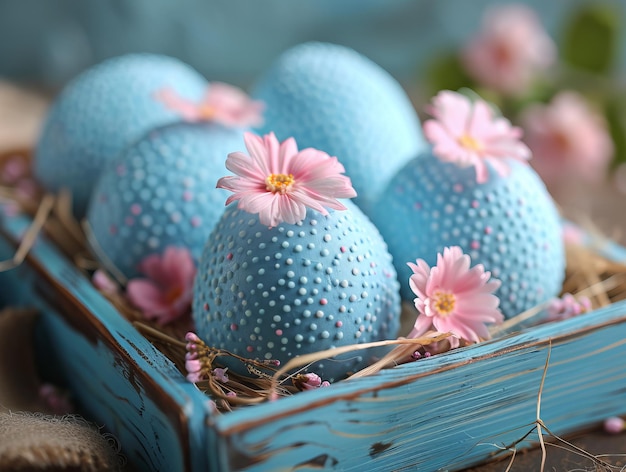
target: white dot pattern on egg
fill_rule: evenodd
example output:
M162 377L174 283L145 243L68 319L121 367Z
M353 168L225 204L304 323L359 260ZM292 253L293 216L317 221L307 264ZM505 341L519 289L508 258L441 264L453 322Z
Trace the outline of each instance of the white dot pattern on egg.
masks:
M115 158L123 149L152 129L181 119L178 113L170 109L155 97L155 93L164 88L171 88L179 95L190 100L201 100L208 86L206 79L191 67L174 58L149 54L129 54L107 60L85 71L68 84L52 104L37 145L34 161L34 174L46 189L55 192L64 187L72 191L75 214L80 217L84 215L92 189L106 162Z
M243 149L243 131L225 128L219 125L179 123L156 129L125 150L120 157L106 167L94 190L94 194L89 206L87 217L91 233L91 242L98 256L104 255L103 264L111 264L129 278L138 276L137 266L148 254L161 253L170 245L188 248L195 260L198 260L207 237L224 210L224 202L230 193L216 187L216 181L224 174L227 153Z
M472 265L480 263L503 283L496 293L500 300L500 307L505 317L512 317L560 293L564 276L565 258L558 212L542 181L529 166L510 160L511 174L507 177L500 177L491 168L489 180L484 184L477 184L474 167L462 168L452 163L442 162L429 152L413 160L398 173L374 208L372 219L387 242L399 275L403 300L413 300L416 296L410 289L408 282L412 273L406 263L422 258L431 266L435 266L437 253L442 252L444 247L458 245L472 258Z
M353 201L368 215L371 204L397 170L426 147L417 115L405 91L393 77L375 63L350 48L332 44L312 42L296 46L283 53L253 87L252 96L266 103L265 123L262 129L263 134L272 131L282 140L294 136L300 148L312 147L337 157L344 166L358 195Z
M326 217L308 209L305 220L295 225L283 224L271 229L260 224L257 216L239 210L233 205L229 206L205 246L195 284L193 315L198 335L210 345L248 358L280 360L282 364L295 356L345 345L394 338L399 327L400 297L396 273L385 244L377 230L356 206L347 201L348 211L333 211ZM367 351L359 351L317 364L308 369L331 381L336 380L368 363L372 354ZM240 371L243 367L232 362L229 367Z

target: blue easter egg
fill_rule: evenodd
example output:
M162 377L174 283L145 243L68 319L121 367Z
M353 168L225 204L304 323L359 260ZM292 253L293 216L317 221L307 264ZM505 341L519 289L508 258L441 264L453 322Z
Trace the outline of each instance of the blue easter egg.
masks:
M244 148L243 130L230 129L214 124L191 124L182 122L156 129L129 147L116 159L106 166L97 182L87 211L88 237L92 248L104 265L128 278L138 276L138 264L149 254L162 253L168 245L188 248L194 258L198 259L208 235L223 212L229 192L216 188L216 182L226 172L225 161L228 153Z
M264 133L273 131L281 141L293 135L300 148L312 147L337 157L344 166L358 195L354 201L367 215L373 202L399 168L425 148L425 143L417 115L405 91L393 77L375 63L353 50L343 46L323 43L304 43L283 53L253 87L252 96L266 103Z
M531 167L510 159L511 174L503 178L490 169L489 180L483 184L477 184L475 170L471 167L463 168L453 163L447 163L426 152L410 162L394 177L374 208L372 219L387 242L399 275L403 299L412 301L415 297L408 284L412 271L406 264L420 258L426 261L431 267L435 265L437 256L447 246L459 246L471 257L472 265L480 263L503 283L495 294L500 298L500 307L505 317L512 317L560 293L564 277L565 259L558 212L542 181Z
M200 100L207 89L207 81L195 70L177 59L165 56L146 54L130 54L107 60L83 72L67 85L53 103L45 121L42 133L37 144L34 161L34 174L45 188L54 192L66 187L72 192L75 215L83 217L94 184L107 161L114 159L123 149L153 128L180 120L180 115L166 106L155 95L160 89L171 88L180 96L190 100Z
M229 206L209 237L203 252L194 287L193 316L198 334L207 344L252 359L276 359L283 363L296 356L341 346L396 337L399 326L400 301L398 280L386 244L368 218L352 202L346 201L347 211L332 211L325 217L309 209L304 220L293 225L283 223L271 229L259 222L258 216L237 209L235 205ZM358 351L331 360L319 362L308 368L326 380L336 380L370 362L368 351ZM241 364L229 362L229 368L245 373Z

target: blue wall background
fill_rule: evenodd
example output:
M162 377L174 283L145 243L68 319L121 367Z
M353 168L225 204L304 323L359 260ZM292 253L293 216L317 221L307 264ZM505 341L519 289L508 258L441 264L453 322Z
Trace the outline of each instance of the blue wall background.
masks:
M296 2L285 0L25 0L0 0L0 77L52 88L57 88L83 69L106 58L128 52L145 51L162 53L178 57L194 66L210 80L221 80L245 87L284 49L306 40L321 40L347 45L365 54L405 84L419 79L420 69L429 59L440 52L454 48L479 27L480 19L485 7L491 4L509 2L488 0L301 0ZM598 0L528 0L523 2L536 9L549 32L557 39L564 19L580 4L598 3ZM602 0L606 3L622 6L622 18L626 6L624 0ZM621 50L619 69L625 71L626 53Z

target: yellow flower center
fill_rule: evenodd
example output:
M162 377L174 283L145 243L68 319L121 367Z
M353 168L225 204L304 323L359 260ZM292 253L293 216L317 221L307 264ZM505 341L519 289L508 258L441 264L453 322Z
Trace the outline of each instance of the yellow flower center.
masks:
M208 120L212 119L215 115L216 109L215 111L215 107L207 104L200 104L198 107L197 111L200 118L204 120Z
M183 287L178 285L171 288L165 292L164 297L166 302L171 305L172 304L182 296L183 292Z
M456 298L454 294L446 292L438 291L434 293L433 297L432 307L437 311L440 316L447 316L451 314L454 310L456 305Z
M270 174L265 180L266 186L266 190L275 193L285 194L290 188L294 182L294 178L292 174Z
M467 134L465 134L459 138L458 141L461 146L469 150L476 151L480 151L482 148L482 144L478 140Z

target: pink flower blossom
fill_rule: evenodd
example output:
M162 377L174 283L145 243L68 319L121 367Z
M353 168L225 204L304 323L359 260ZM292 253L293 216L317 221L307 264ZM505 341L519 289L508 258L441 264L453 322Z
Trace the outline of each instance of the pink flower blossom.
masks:
M212 121L230 127L252 127L261 125L263 121L262 113L264 109L264 103L252 100L239 88L220 82L211 82L204 97L200 102L195 103L180 96L172 89L163 89L157 92L156 97L160 100L169 108L178 112L188 122Z
M525 92L538 73L551 65L556 60L556 47L552 39L548 36L534 11L523 4L512 4L504 6L493 7L486 12L480 32L468 42L462 51L461 59L465 68L470 75L481 84L500 92L511 95L518 95Z
M591 311L591 302L588 297L579 297L578 301L572 294L567 293L560 298L556 298L551 301L547 309L547 316L546 321L560 321Z
M549 187L561 183L568 185L574 180L585 182L599 182L605 177L614 151L613 143L603 117L591 109L583 97L573 91L564 91L557 94L548 105L534 104L525 109L519 119L525 131L526 141L533 153L533 166Z
M219 381L225 383L229 382L229 378L226 372L227 372L228 369L220 368L214 368L212 372L214 377Z
M194 262L187 248L180 248L169 246L165 250L162 256L157 254L147 256L140 264L140 271L147 276L147 279L139 278L130 280L127 285L127 295L132 304L141 310L146 318L155 320L162 325L172 322L189 312L192 296L193 281L196 271Z
M357 195L349 178L341 174L346 171L336 158L316 149L308 148L298 151L295 139L289 138L280 144L273 132L262 137L246 132L243 138L250 156L238 151L227 155L226 168L238 176L229 176L220 178L216 186L234 192L226 201L227 205L234 201L239 201L238 207L251 213L258 213L261 223L273 228L284 221L290 224L295 224L305 218L307 206L324 215L328 214L327 207L339 210L347 209L336 198L351 198Z
M502 176L508 175L509 169L505 158L510 158L525 162L530 158L530 151L526 145L520 141L522 133L521 128L513 127L507 119L495 115L488 103L480 99L473 102L462 94L450 91L441 91L433 98L433 102L427 111L435 118L425 121L423 127L426 138L433 144L433 153L443 161L455 163L463 167L475 166L477 183L485 183L488 179L487 161Z
M419 313L413 329L407 337L412 338L420 337L433 330L440 332L448 332L469 342L478 342L491 336L485 324L490 323L500 323L505 319L499 309L499 298L492 293L501 285L500 280L490 279L490 272L485 272L482 263L470 268L470 257L462 252L459 246L444 248L443 255L438 253L436 266L431 269L423 259L417 259L417 264L407 263L414 273L410 278L409 284L412 290L417 296L414 301Z
M304 374L300 374L295 376L293 380L296 387L301 391L309 390L313 390L319 388L326 387L330 386L330 382L326 381L322 381L321 377L315 373L308 373Z

